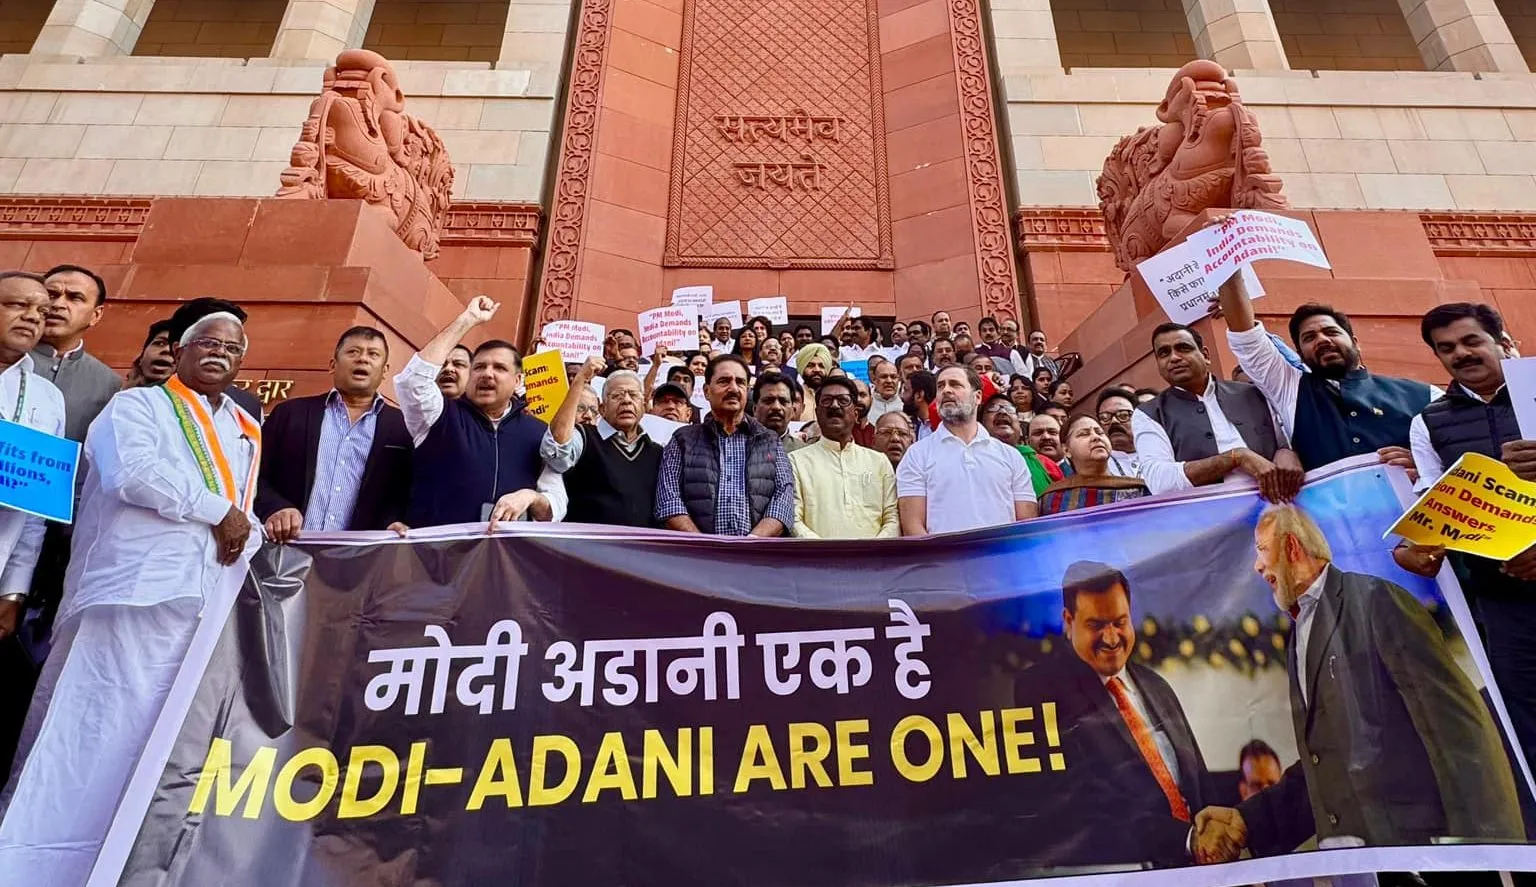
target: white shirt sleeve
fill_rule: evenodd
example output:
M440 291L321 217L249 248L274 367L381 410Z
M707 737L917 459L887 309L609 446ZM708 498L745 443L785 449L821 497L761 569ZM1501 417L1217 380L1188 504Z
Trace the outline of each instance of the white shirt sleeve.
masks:
M1246 332L1227 332L1228 342L1240 366L1270 403L1272 410L1282 422L1281 430L1288 439L1294 437L1294 425L1300 382L1304 371L1289 363L1270 339L1263 325L1259 323Z
M1139 465L1140 475L1153 495L1174 491L1190 489L1193 485L1186 474L1184 463L1176 460L1171 440L1163 426L1137 408L1132 415L1132 428Z
M1012 455L1009 461L1012 471L1012 479L1013 501L1018 502L1038 502L1033 482L1033 478L1026 461L1016 448L1002 444Z
M23 527L0 576L0 595L25 594L29 591L42 546L47 525L43 518L27 514L24 520ZM58 437L64 437L65 405L60 397L55 405L53 426L37 429ZM77 471L83 472L85 466L80 466Z
M563 521L568 511L569 499L561 474L546 465L536 482L536 490L547 498L550 504L552 513L550 522L559 522Z
M1433 445L1427 426L1421 414L1414 416L1410 424L1409 439L1410 447L1419 476L1419 480L1414 487L1415 493L1422 493L1436 483L1446 469Z
M584 451L585 437L579 426L573 429L571 438L566 444L560 444L553 438L552 430L547 430L541 441L540 454L547 467L555 472L562 474L570 470L580 459Z
M927 489L925 467L918 464L924 452L914 447L910 448L899 464L897 475L898 498L919 497L927 498Z
M103 491L131 505L152 510L168 520L179 521L195 520L212 526L218 524L231 509L230 502L207 489L198 478L172 469L162 453L162 436L178 432L158 420L151 405L143 398L124 394L111 401L86 435L85 449L98 474Z
M413 445L419 447L443 413L444 405L443 395L435 382L442 367L429 364L416 353L394 380L398 404L407 428L412 437Z

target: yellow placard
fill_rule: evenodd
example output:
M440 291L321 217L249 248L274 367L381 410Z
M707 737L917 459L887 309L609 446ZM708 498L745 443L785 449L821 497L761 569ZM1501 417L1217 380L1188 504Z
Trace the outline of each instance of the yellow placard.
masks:
M1501 462L1476 453L1468 453L1458 460L1388 531L1416 544L1436 546L1502 561L1509 560L1536 543L1536 484L1522 480Z
M557 350L549 350L529 356L523 360L524 381L528 413L547 424L564 401L569 391L569 386L561 353Z

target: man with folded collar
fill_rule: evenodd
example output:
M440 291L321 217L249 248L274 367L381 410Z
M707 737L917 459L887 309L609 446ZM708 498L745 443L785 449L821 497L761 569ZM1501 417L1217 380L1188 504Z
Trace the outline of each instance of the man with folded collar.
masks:
M410 488L413 445L400 410L385 403L378 391L388 366L388 344L381 330L359 325L341 334L331 362L334 388L328 394L292 399L278 405L267 419L255 511L271 540L285 544L304 533L362 530L402 529Z
M576 426L574 399L569 397L554 414L539 448L547 466L563 475L570 502L567 519L574 522L640 527L655 527L654 510L657 475L663 450L641 426L644 403L640 377L631 371L617 370L606 376L601 402L601 417L596 426ZM572 384L576 388L586 385L607 366L602 358L592 357L580 368ZM656 403L661 406L663 395L686 398L679 387L669 382L657 390Z

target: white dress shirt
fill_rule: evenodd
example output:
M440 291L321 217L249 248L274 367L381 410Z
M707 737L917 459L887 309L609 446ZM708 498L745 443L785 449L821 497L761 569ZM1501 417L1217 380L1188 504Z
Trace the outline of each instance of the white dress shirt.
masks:
M1409 439L1410 447L1419 476L1419 480L1414 487L1415 493L1421 493L1433 486L1444 473L1446 468L1432 442L1427 426L1421 413L1414 416L1410 424ZM1489 401L1456 382L1457 388L1464 394L1486 405Z
M1029 467L1017 448L999 441L978 425L975 437L968 445L942 424L933 433L913 444L902 459L897 472L898 498L921 497L926 498L926 526L929 533L943 533L1007 524L1015 521L1015 502L1037 502Z
M898 413L903 411L904 405L899 395L888 400L882 399L876 395L872 394L871 405L867 420L872 425L887 413Z
M0 419L8 421L15 415L22 372L27 374L27 388L20 423L35 430L59 437L64 436L66 410L63 395L54 384L33 371L33 359L25 354L20 360L0 372ZM0 506L0 552L4 565L0 575L0 595L24 594L28 592L39 555L45 530L45 519ZM76 472L85 471L82 464Z
M1308 703L1307 694L1309 677L1306 673L1307 653L1310 632L1315 615L1328 574L1329 569L1327 565L1296 602L1299 609L1293 628L1296 640L1297 672L1303 703Z
M1118 678L1127 691L1127 695L1132 706L1146 724L1153 737L1157 749L1175 784L1180 784L1180 771L1175 746L1165 730L1160 729L1159 722L1152 714L1136 682L1132 679L1128 669L1123 668L1118 674L1110 677L1099 676L1101 684L1105 686L1105 693L1110 694L1113 705L1113 696L1107 686L1110 680Z
M89 468L74 533L58 623L88 607L103 604L147 606L187 597L205 597L215 588L224 568L216 561L217 549L211 527L220 523L232 508L231 500L207 489L165 389L157 386L124 390L115 396L89 428L84 446ZM245 436L236 417L237 405L225 394L215 409L202 395L194 395L204 400L242 502L257 444ZM253 528L241 561L231 569L242 569L261 542L260 522L247 512Z
M444 402L443 396L435 381L442 368L429 363L416 353L394 380L399 404L407 430L412 435L413 445L420 448L434 424L443 416ZM535 489L549 501L552 513L550 521L561 522L567 513L569 500L561 475L546 465L536 481ZM510 403L505 413L491 421L494 427L512 411Z
M1240 366L1268 401L1287 440L1294 438L1295 418L1300 386L1304 371L1288 362L1270 338L1262 324L1258 324L1244 332L1227 332L1228 342ZM1444 395L1443 389L1430 385L1430 400L1435 400Z
M1139 408L1133 411L1131 424L1142 477L1152 494L1190 489L1194 486L1185 472L1185 462L1177 460L1170 437L1163 426ZM1246 443L1237 429L1224 415L1216 395L1217 387L1209 379L1204 393L1199 396L1211 425L1218 454L1245 447ZM1235 470L1227 476L1242 473Z

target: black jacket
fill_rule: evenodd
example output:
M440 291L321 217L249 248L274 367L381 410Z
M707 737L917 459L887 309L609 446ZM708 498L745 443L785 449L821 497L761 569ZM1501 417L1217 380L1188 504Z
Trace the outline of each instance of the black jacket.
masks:
M1033 793L1048 800L1038 808L1037 831L1019 838L1041 848L1036 862L1061 866L1115 865L1149 863L1164 867L1189 863L1187 847L1191 824L1173 817L1169 803L1100 676L1077 656L1065 639L1060 639L1062 650L1020 674L1015 691L1017 705L1036 707L1036 724L1042 723L1041 702L1054 702L1065 769L1034 786ZM1132 662L1126 669L1151 717L1149 726L1164 733L1174 748L1180 791L1192 816L1206 806L1211 777L1180 702L1169 684L1151 669Z
M273 513L289 507L305 512L316 475L316 463L327 394L287 400L274 408L262 427L262 456L255 507L257 517L264 521ZM411 490L413 445L399 409L385 404L377 416L372 444L365 467L348 530L385 530L393 522L404 520Z

